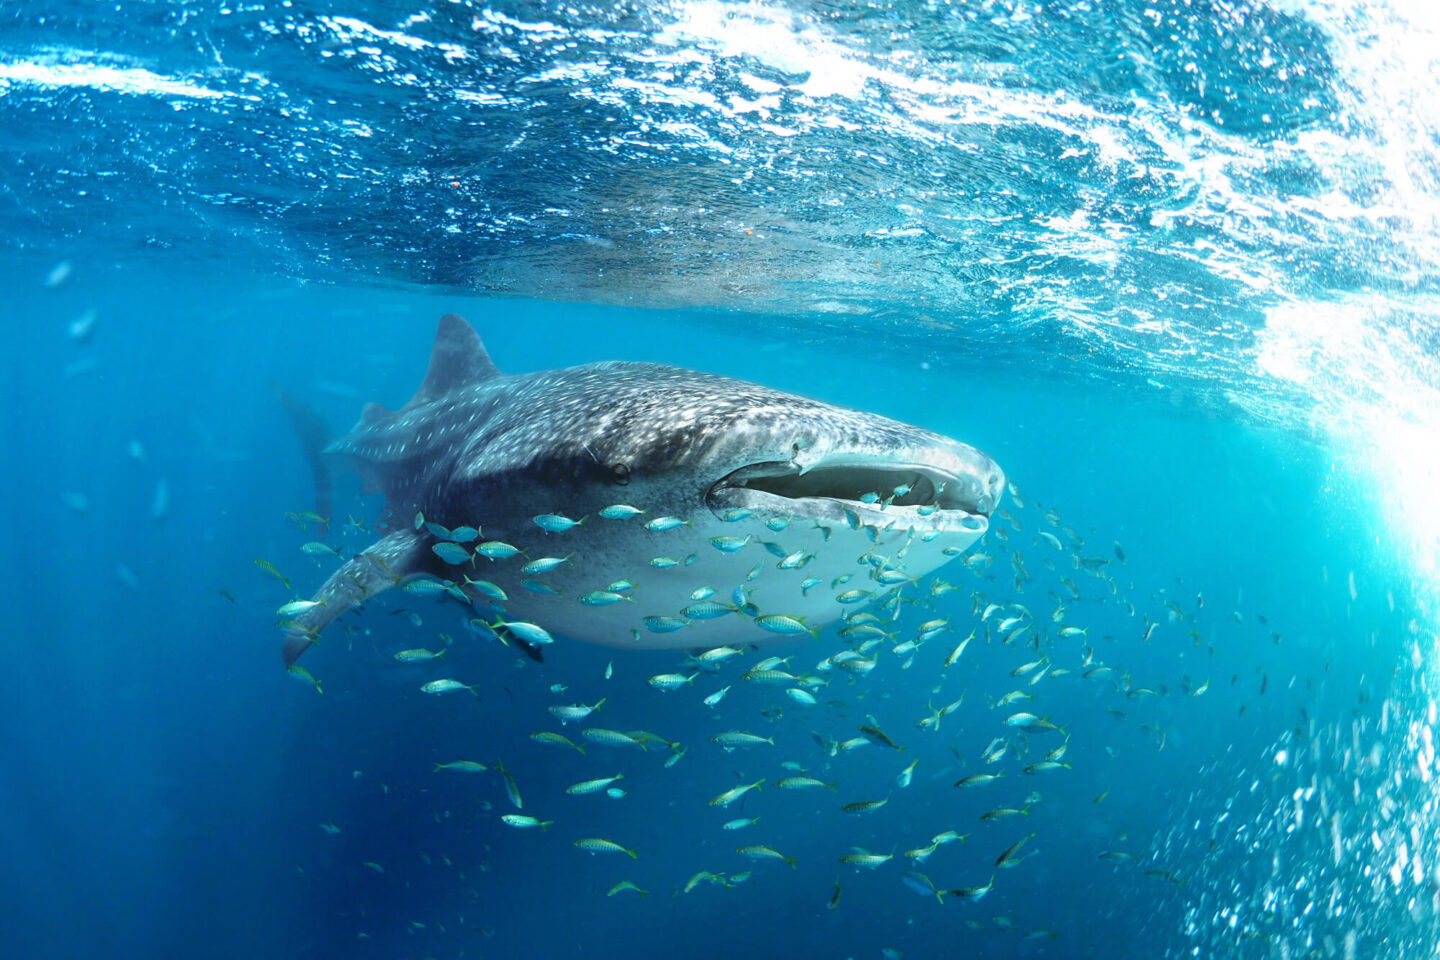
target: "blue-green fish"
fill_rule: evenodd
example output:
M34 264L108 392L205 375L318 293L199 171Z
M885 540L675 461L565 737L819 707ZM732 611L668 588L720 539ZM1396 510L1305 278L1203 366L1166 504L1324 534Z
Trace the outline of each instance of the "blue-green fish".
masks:
M441 541L432 545L431 549L441 560L452 565L458 565L471 560L471 555L468 550L456 543L448 541Z
M573 520L561 514L542 514L534 517L533 522L547 533L559 533L567 531L577 526L583 525L585 518Z
M521 552L517 547L502 541L487 541L476 547L476 553L493 560L509 558Z
M539 558L528 562L521 567L521 573L529 575L542 574L550 571L569 561L574 553L561 557L549 557Z
M633 598L617 592L606 590L592 591L582 595L579 599L581 603L590 606L606 606L623 601L635 602Z

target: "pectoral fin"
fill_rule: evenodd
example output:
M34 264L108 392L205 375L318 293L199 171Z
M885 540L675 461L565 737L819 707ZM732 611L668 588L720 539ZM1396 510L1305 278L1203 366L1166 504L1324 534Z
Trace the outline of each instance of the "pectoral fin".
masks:
M331 622L371 597L426 571L430 557L428 536L409 530L399 530L389 534L339 567L311 598L319 603L295 618L287 628L282 654L286 666L293 664Z

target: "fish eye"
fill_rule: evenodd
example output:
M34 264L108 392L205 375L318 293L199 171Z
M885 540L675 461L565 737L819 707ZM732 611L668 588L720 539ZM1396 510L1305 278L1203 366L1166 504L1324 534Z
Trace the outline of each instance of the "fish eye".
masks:
M613 483L618 486L628 485L630 478L630 469L627 464L621 463L616 463L611 466Z

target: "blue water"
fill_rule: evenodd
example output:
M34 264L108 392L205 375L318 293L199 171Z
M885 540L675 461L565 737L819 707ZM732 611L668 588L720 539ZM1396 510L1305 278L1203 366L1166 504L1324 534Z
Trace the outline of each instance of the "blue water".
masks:
M1440 843L1434 750L1440 465L1437 279L1432 19L1403 5L1212 4L732 5L702 2L595 8L290 4L9 5L0 12L0 226L8 541L0 587L8 628L0 688L0 912L4 956L408 957L731 956L1382 957L1432 956L1440 933ZM451 310L469 317L506 373L618 358L686 365L892 416L972 443L1000 462L1019 495L980 547L993 561L938 572L960 588L936 602L957 627L904 661L883 648L864 679L834 678L814 708L739 681L734 663L671 694L646 685L682 657L559 643L539 665L464 630L465 608L390 592L344 620L303 661L325 693L285 675L272 611L293 595L254 564L270 560L307 596L334 568L298 552L315 535L285 518L312 505L309 471L266 382L283 382L343 429L368 399L397 407L421 382L436 318ZM651 730L686 747L684 756L542 746L528 734L558 727L545 706L605 699L602 726ZM1043 648L1070 676L1011 676L1035 651L1003 646L973 610L982 601L1026 605L1045 628L1059 599L1087 636ZM504 763L545 831L511 829L502 778L432 771L457 756ZM1064 738L1003 727L1009 710L1031 708L1068 732L1067 770L1021 772ZM1110 565L1095 578L1035 535L1064 526ZM870 714L903 747L829 754L817 741L853 737ZM842 644L833 633L766 649L806 671ZM995 883L978 903L918 895L901 877L918 868L942 890ZM776 791L784 760L840 785L838 793ZM707 738L734 726L773 736L776 745L725 753ZM419 685L441 675L479 684L481 699L421 696ZM342 484L335 514L374 521L381 503ZM621 772L625 797L566 795L567 784ZM442 665L395 663L395 650L438 643L456 638ZM902 856L948 828L970 835L915 865ZM727 810L706 804L724 789L763 778L767 786ZM837 862L855 846L896 857L872 871ZM997 735L1030 753L987 766L980 755ZM573 840L616 839L638 856L583 854ZM773 845L797 867L737 856L746 842ZM373 537L338 521L331 542L352 553ZM1114 675L1082 679L1082 641ZM961 791L959 777L1004 769L996 784ZM839 804L890 796L877 812L846 816ZM973 626L979 633L955 668L940 663ZM1001 851L1028 835L1017 867L995 869ZM702 869L743 881L683 888ZM915 722L963 696L934 732ZM1036 696L1007 710L993 701L1014 688ZM979 814L1008 805L1029 813L991 822ZM732 692L712 711L700 699L727 683ZM649 892L605 895L621 879Z

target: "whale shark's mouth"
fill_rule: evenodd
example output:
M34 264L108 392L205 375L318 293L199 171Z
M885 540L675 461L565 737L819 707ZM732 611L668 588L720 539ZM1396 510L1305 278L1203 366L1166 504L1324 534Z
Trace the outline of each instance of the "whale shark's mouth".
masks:
M846 509L866 523L886 523L898 519L914 525L982 531L988 527L988 515L995 505L976 483L934 466L855 456L832 456L805 467L793 461L771 461L746 465L713 484L706 496L707 503L717 515L736 506L780 511L823 519L843 520Z

